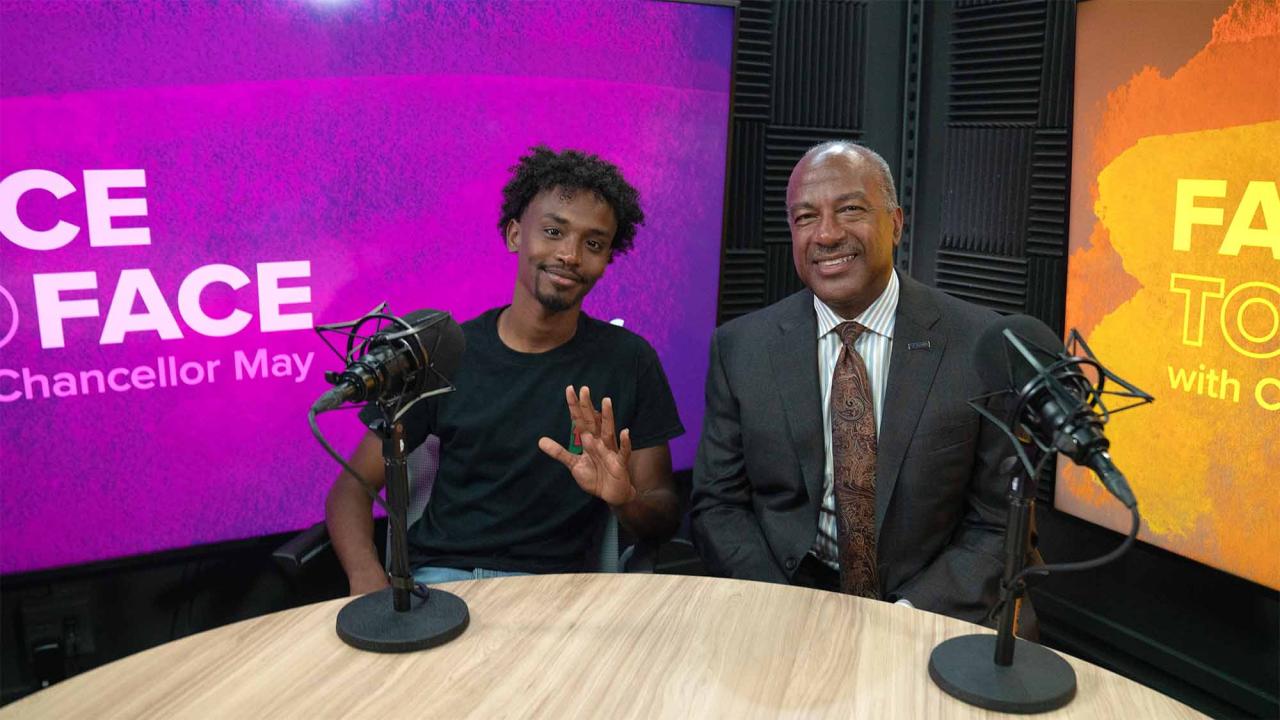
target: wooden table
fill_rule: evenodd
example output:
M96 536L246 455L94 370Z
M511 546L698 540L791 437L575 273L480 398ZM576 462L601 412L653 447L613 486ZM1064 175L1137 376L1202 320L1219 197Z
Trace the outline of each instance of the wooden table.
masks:
M931 683L926 670L930 651L942 639L975 632L974 625L909 608L802 588L701 577L599 574L520 577L453 583L445 587L469 603L472 624L460 638L439 648L403 655L375 655L348 647L335 635L335 616L346 600L330 601L248 620L169 643L76 676L0 710L1 718L134 717L262 718L267 717L475 717L724 718L827 717L907 718L995 716L952 699ZM1160 694L1086 662L1068 657L1078 676L1078 695L1067 707L1042 717L1158 719L1201 717L1192 710Z

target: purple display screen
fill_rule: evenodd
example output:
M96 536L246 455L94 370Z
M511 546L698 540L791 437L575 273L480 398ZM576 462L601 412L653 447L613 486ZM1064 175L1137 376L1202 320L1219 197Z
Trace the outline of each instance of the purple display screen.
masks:
M3 2L0 6L0 417L0 573L23 572L294 530L318 521L336 466L309 434L306 409L326 388L322 373L342 367L311 327L358 317L385 299L395 315L422 308L447 309L460 322L510 300L516 267L496 228L509 166L534 143L587 150L614 162L640 191L647 218L630 253L617 258L584 304L592 316L621 322L653 343L665 365L687 434L671 444L677 469L691 466L702 414L702 386L717 297L734 11L725 6L617 0L377 2L362 0L242 0L238 2ZM340 452L350 452L362 431L353 413L324 415L321 427Z

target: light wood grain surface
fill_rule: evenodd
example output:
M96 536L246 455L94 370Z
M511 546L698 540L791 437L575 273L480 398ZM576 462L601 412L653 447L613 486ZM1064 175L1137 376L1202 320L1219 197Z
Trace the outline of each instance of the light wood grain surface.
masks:
M730 718L957 718L997 716L966 705L944 694L927 678L928 653L940 640L981 630L967 623L904 607L801 588L700 577L601 574L520 577L453 583L443 587L467 600L472 624L460 638L442 647L404 655L377 655L348 647L335 635L336 614L346 600L321 603L245 621L166 644L82 674L1 709L0 718L198 717L203 718L457 717ZM1079 680L1076 700L1045 718L1185 718L1201 716L1170 698L1070 656Z

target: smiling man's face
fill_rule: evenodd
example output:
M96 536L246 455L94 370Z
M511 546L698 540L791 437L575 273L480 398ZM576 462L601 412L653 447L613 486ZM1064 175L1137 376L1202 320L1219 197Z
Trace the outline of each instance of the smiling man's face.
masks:
M817 297L847 320L856 317L883 292L893 271L893 252L901 233L902 213L900 208L890 207L883 191L879 172L873 163L856 152L844 149L835 149L804 158L793 171L787 188L787 203L793 246L793 259L798 275Z
M589 190L566 191L557 187L539 193L531 200L519 219L510 221L506 231L508 249L519 254L517 293L527 293L549 312L556 313L579 307L583 299L603 274L610 260L612 243L618 225L611 205Z

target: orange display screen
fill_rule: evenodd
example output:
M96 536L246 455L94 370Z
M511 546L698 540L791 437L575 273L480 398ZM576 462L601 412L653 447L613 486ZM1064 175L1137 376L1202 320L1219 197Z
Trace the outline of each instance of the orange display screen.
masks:
M1114 416L1106 430L1117 465L1128 475L1143 515L1142 540L1270 587L1280 589L1280 1L1214 2L1093 0L1078 7L1066 325L1078 328L1105 366L1156 397L1154 404ZM1056 508L1117 530L1128 530L1128 513L1085 470L1062 464L1056 491Z

